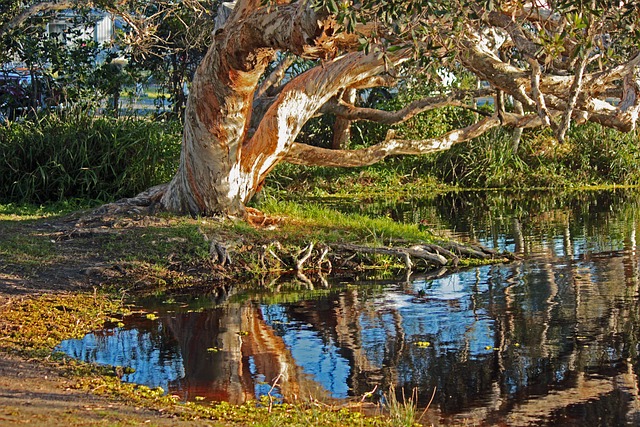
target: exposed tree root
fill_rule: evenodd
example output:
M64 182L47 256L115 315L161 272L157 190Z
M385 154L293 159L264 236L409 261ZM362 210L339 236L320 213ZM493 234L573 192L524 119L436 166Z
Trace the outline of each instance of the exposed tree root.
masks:
M465 244L449 241L413 244L400 241L393 242L394 246L367 246L350 243L319 244L312 241L303 246L285 245L275 240L268 244L260 243L252 249L253 253L243 255L241 250L237 254L238 264L233 264L230 245L223 236L208 235L201 230L201 234L208 243L210 259L215 269L241 270L252 264L251 257L256 263L259 271L286 273L293 274L310 289L314 286L305 273L313 273L312 277L321 276L321 285L326 286L326 276L335 271L339 274L368 270L381 266L379 255L396 258L402 263L407 274L420 270L437 278L458 266L463 259L473 259L498 262L517 259L514 254L500 253L477 244ZM120 200L103 206L84 216L69 230L60 237L61 240L92 236L115 232L114 229L148 225L154 222L153 212L166 186L158 186L133 198ZM254 226L261 227L271 227L281 222L281 218L268 216L254 208L247 208L244 219ZM382 262L388 266L389 262Z
M303 273L313 271L328 275L334 267L341 271L352 269L364 270L374 266L376 262L367 256L372 255L387 255L400 259L408 273L419 270L425 271L440 276L450 268L456 268L462 259L470 259L503 261L517 259L514 255L500 252L475 244L465 245L453 242L443 242L438 245L434 244L420 244L404 247L375 247L344 243L339 243L328 245L316 245L312 242L302 248L286 248L278 240L267 245L263 245L259 257L259 262L262 269L271 270L289 271L296 274L303 283L309 283Z
M430 244L424 244L414 245L410 247L373 247L350 244L337 244L333 245L334 250L349 252L355 254L378 254L395 256L401 259L404 263L407 270L411 272L418 261L425 264L425 270L435 269L446 266L451 267L456 267L459 263L461 258L468 258L484 260L499 259L510 259L511 257L505 254L500 254L493 250L477 245L470 245L466 246L455 242L444 242L440 245Z
M134 215L152 215L158 211L159 202L168 184L162 184L151 188L139 194L134 197L121 199L114 202L105 204L85 215L78 221L77 226L80 227L89 225L97 222L102 223L111 218L115 218Z

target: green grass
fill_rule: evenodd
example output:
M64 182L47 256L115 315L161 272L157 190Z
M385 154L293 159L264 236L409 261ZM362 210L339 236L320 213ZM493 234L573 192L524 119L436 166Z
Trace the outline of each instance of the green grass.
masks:
M52 263L60 259L56 251L55 244L46 236L38 235L12 234L0 240L0 258L6 262L20 265L24 267L29 267L33 268Z
M24 203L0 203L0 221L24 221L40 219L50 217L56 217L68 214L72 212L91 208L97 206L100 202L88 199L67 199L56 202L50 202L42 204Z
M176 171L180 148L180 124L175 122L158 122L133 117L117 119L106 117L94 117L83 111L72 110L46 115L33 121L11 122L6 126L0 127L0 150L3 154L3 160L0 164L0 194L3 201L42 203L52 201L60 201L72 198L107 200L134 195L150 186L168 181Z
M396 240L423 241L431 241L434 237L430 232L423 230L416 224L400 223L386 217L372 217L359 214L345 214L333 209L325 207L320 204L290 202L270 199L260 204L259 208L269 215L286 215L290 220L283 223L279 233L285 233L289 237L293 237L297 240L321 240L328 243L349 241L363 243L368 242L374 244L387 244Z
M411 427L417 424L416 420L417 414L417 391L415 388L411 396L407 398L403 388L402 393L402 400L399 400L396 395L395 387L390 387L389 392L385 394L385 407L388 412L391 424L395 427Z
M115 257L113 261L141 261L164 266L170 263L179 261L188 264L199 260L208 259L209 255L209 244L204 240L204 236L198 231L199 225L190 221L183 221L179 220L165 226L150 226L128 230L122 233L106 236L101 246ZM180 255L179 259L167 259L169 254Z

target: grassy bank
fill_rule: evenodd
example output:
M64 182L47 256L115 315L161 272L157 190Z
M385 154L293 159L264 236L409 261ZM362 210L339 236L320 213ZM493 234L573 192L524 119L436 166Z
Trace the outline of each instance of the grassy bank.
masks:
M306 401L283 405L250 402L245 405L182 403L162 391L120 382L111 367L96 367L51 354L55 346L64 339L79 337L106 324L116 324L132 310L125 301L144 295L169 295L177 293L211 294L224 285L266 273L283 274L291 289L295 288L295 278L286 260L309 242L353 241L363 245L400 240L424 241L434 238L432 234L413 225L402 225L387 219L342 214L319 206L303 206L292 203L265 202L261 207L273 217L286 217L286 221L266 228L256 229L243 222L212 219L188 219L169 216L120 218L114 223L93 224L92 228L72 227L83 214L72 211L76 205L33 206L7 205L0 206L0 231L4 237L0 242L0 279L12 284L0 291L0 353L15 355L42 363L64 375L67 389L91 391L115 400L156 411L185 420L207 420L215 425L316 425L373 426L410 425L385 416L364 416L359 410L371 405L332 406ZM230 268L222 268L212 261L209 248L213 238L228 244L234 262ZM378 257L374 267L385 270L396 268L395 261ZM413 408L396 402L395 412ZM269 259L268 252L276 254L280 261ZM362 261L363 272L372 263Z

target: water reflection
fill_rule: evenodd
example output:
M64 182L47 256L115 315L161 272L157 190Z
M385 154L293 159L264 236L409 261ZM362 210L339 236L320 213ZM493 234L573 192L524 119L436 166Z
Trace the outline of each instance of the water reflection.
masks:
M435 390L435 399L427 415L434 424L501 425L639 425L640 417L638 338L640 325L638 253L636 245L638 194L616 192L583 194L563 200L548 196L513 197L510 204L503 194L465 202L459 194L425 207L403 203L414 215L411 219L422 221L435 212L444 212L438 221L487 245L522 252L526 261L466 270L436 280L414 275L409 281L342 286L311 298L300 298L293 302L279 302L278 296L256 298L198 311L169 307L154 321L142 318L122 328L90 335L83 340L62 342L61 349L77 358L134 367L137 371L125 380L161 386L189 400L199 396L238 403L270 391L288 398L313 396L327 400L361 396L375 387L385 392L391 384L408 391L417 387L421 404L425 406ZM445 216L457 211L454 219Z

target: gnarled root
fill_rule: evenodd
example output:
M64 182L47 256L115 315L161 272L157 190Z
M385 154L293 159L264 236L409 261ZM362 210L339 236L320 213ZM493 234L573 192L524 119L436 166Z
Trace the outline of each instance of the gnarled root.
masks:
M422 262L425 266L425 270L438 269L446 267L456 267L459 263L461 258L471 258L483 260L498 259L513 259L506 255L499 254L495 251L478 245L464 245L453 242L444 242L440 245L432 244L420 244L407 247L373 247L350 244L335 244L331 247L337 252L344 252L351 253L355 255L362 254L378 254L394 256L400 258L403 262L407 271L412 271L417 262Z
M151 188L139 194L134 197L121 199L114 202L105 204L85 215L78 221L77 226L82 227L97 223L113 222L113 218L119 218L129 215L150 215L155 214L158 210L159 202L166 190L167 184L162 184Z

